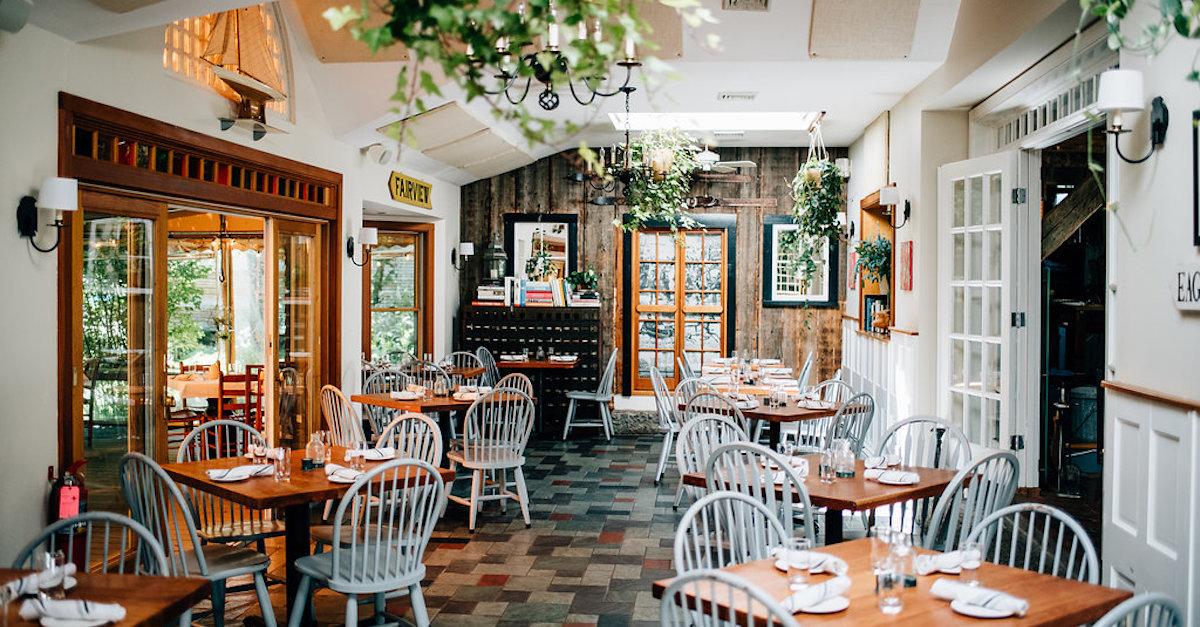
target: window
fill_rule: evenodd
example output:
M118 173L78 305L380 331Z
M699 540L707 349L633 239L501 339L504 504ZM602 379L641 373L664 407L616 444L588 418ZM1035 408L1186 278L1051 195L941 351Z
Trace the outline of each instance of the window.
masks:
M632 247L637 263L633 329L634 353L637 357L637 370L634 382L634 390L651 390L649 367L657 367L672 387L680 378L676 370L676 358L683 357L697 370L723 354L726 346L726 307L728 255L726 233L721 230L696 230L680 231L678 236L666 229L645 229L633 234Z
M364 268L363 349L364 358L396 362L403 354L422 355L432 350L432 284L431 269L432 224L402 225L387 223L368 224L380 229L377 244Z
M163 67L170 73L198 85L209 88L234 102L238 99L238 95L214 74L207 63L200 58L208 41L217 13L174 21L166 26L163 53ZM277 2L258 5L268 37L267 47L288 98L282 101L274 101L267 104L268 110L290 122L296 121L292 104L293 86L292 71L284 24Z

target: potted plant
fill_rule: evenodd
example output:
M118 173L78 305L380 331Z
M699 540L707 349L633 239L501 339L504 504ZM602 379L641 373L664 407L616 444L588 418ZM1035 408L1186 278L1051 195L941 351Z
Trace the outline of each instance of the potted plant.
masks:
M856 271L861 273L864 278L877 282L880 287L880 294L885 295L889 294L889 282L891 271L891 242L882 235L878 235L875 239L860 242L855 249L858 256Z
M567 279L576 295L585 298L592 298L596 297L595 291L598 285L598 276L593 267L589 265L586 270L578 270L569 274Z
M646 222L656 221L665 222L674 230L693 227L698 224L687 212L687 201L691 192L692 176L698 166L695 157L698 147L694 139L678 129L662 129L644 132L631 146L631 162L640 165L633 168L625 189L628 206L626 220L617 223L627 231L637 230Z
M794 237L787 239L784 244L795 251L802 284L809 285L818 267L817 258L829 238L840 237L841 229L838 217L842 210L843 179L840 170L828 158L810 155L809 159L803 164L791 182L793 198L793 218L798 226Z

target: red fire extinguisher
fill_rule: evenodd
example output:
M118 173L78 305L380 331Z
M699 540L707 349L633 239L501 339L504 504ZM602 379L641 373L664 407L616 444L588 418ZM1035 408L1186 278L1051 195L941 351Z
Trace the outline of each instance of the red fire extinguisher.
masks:
M88 460L82 459L72 463L57 477L52 479L52 485L49 498L48 518L50 523L73 517L87 511L87 489L80 471ZM61 532L56 540L56 544L65 554L73 557L77 567L85 570L88 565L81 563L87 553L83 545L85 541L84 529L77 526Z

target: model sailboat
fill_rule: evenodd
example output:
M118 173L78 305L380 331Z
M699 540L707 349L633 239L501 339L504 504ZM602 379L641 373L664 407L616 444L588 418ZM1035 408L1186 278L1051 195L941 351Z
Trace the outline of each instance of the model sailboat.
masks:
M213 26L210 38L201 58L210 64L214 73L241 97L236 107L236 118L221 118L221 129L226 130L241 122L249 124L256 141L266 134L266 102L286 99L280 76L268 46L269 37L261 9L258 5L219 13Z

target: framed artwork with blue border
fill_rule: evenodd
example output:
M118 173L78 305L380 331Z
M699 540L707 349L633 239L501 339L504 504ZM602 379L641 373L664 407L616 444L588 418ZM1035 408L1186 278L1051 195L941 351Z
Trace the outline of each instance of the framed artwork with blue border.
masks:
M1192 115L1193 145L1193 245L1200 248L1200 110L1193 110Z
M809 285L805 286L794 258L795 253L787 244L788 237L794 237L798 227L791 216L785 215L764 216L762 249L763 307L802 307L829 308L838 306L838 281L837 277L838 243L836 239L828 240L817 261L817 270Z

